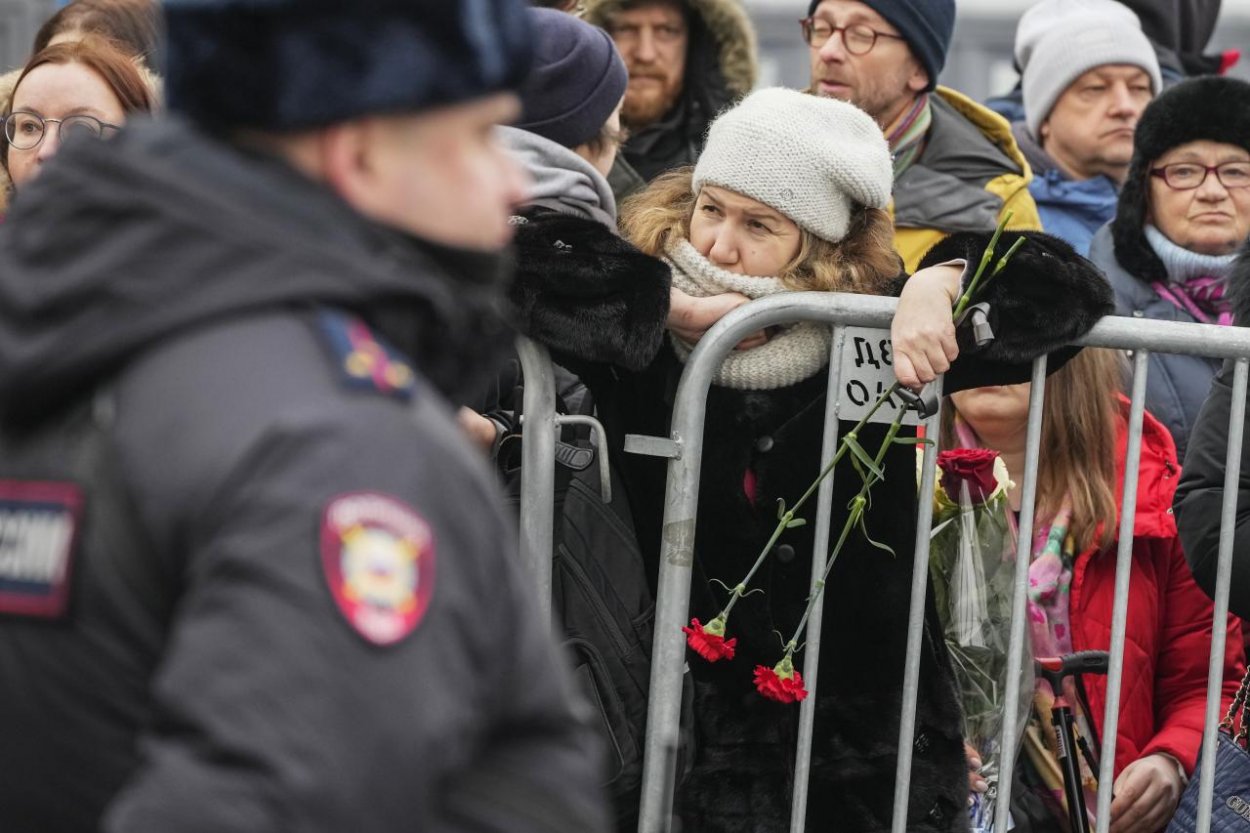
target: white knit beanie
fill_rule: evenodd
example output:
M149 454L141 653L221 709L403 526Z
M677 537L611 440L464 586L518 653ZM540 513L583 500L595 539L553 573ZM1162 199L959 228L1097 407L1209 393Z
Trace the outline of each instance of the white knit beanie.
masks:
M1018 23L1014 55L1022 74L1023 101L1027 127L1034 138L1040 138L1039 130L1061 95L1081 75L1099 66L1121 64L1140 67L1148 74L1155 94L1163 89L1156 51L1141 29L1137 15L1129 8L1114 0L1042 0L1027 10Z
M707 142L694 170L693 187L696 193L706 184L722 187L764 203L793 220L799 226L830 242L837 242L846 236L855 206L885 209L890 201L894 173L887 143L877 122L852 104L780 88L758 90L718 117L709 128Z

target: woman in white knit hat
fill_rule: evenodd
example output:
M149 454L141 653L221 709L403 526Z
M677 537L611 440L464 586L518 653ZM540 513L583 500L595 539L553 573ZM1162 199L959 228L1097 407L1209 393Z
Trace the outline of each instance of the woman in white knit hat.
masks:
M975 357L960 359L950 313L966 259L979 256L989 235L957 235L932 252L926 262L956 264L923 270L904 282L887 212L893 173L884 136L869 116L847 103L772 88L754 93L714 121L698 165L662 176L623 207L623 233L644 252L665 258L672 272L674 302L667 340L650 366L640 372L585 373L616 446L625 433L668 435L674 389L700 329L684 320L685 311L702 303L730 308L738 301L790 290L843 291L902 296L893 331L894 370L910 386L947 370L948 388L1026 380L1031 359L1071 340L1111 307L1104 281L1064 245L1037 234L988 289L1002 336ZM897 445L886 457L887 477L874 488L867 530L896 553L894 557L853 535L837 560L827 590L808 829L870 832L890 829L916 508L913 446ZM709 394L690 614L707 623L727 601L721 582L732 587L745 575L776 523L776 500L792 505L818 474L831 328L800 322L754 335L726 360ZM813 523L788 531L751 585L766 591L739 600L728 625L738 649L734 658L710 664L691 654L695 691L695 755L679 789L676 808L687 831L784 831L788 826L798 707L765 700L751 684L755 665L773 666L782 656L777 634L793 633L808 596ZM968 781L948 660L939 640L925 640L908 830L965 830ZM666 467L663 460L619 454L612 458L625 476L640 543L657 575ZM861 481L848 465L834 474L835 530ZM886 425L868 425L859 435L866 449L880 446Z

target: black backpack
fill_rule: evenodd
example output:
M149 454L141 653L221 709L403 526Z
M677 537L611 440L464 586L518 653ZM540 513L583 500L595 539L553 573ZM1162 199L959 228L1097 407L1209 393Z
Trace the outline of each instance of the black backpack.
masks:
M635 828L639 803L654 628L655 603L637 539L623 480L610 464L611 500L604 502L600 482L601 456L586 426L564 426L556 446L553 576L553 608L581 691L596 713L596 723L607 751L606 786L613 799L619 831ZM497 461L512 503L519 507L521 434L508 434L498 446ZM556 410L587 415L593 412L592 395L583 387L574 387L572 396L567 385ZM683 689L683 729L691 725L690 685ZM519 405L522 400L518 387L511 400ZM688 733L683 731L683 749L689 747Z

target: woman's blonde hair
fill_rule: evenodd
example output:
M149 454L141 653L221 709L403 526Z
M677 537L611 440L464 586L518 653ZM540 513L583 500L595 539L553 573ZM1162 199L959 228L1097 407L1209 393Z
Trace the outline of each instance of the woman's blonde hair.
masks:
M1072 515L1069 529L1080 552L1094 544L1104 548L1113 541L1117 532L1116 474L1117 430L1122 419L1118 394L1123 389L1124 364L1118 351L1086 347L1046 380L1037 489L1038 518L1046 518L1058 511L1066 495L1071 503ZM955 408L949 397L942 416L941 448L953 448L959 445L954 429Z
M893 248L893 225L887 212L879 209L861 208L855 211L847 237L836 243L828 241L800 227L801 243L799 251L776 277L795 290L845 291L878 295L889 294L904 268ZM621 210L621 228L625 237L647 254L662 257L670 242L688 238L697 196L692 187L693 167L685 167L660 175L642 192L626 200Z

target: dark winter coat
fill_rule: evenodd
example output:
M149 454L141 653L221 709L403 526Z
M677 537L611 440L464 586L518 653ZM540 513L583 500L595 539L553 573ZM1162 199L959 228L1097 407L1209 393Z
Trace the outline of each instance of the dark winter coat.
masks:
M809 827L873 833L890 829L916 508L913 446L899 446L887 453L887 479L876 487L867 526L874 539L894 549L894 557L854 536L837 561L826 590L824 642L814 741ZM778 831L787 829L798 709L762 699L751 686L752 667L781 659L779 633L790 634L801 616L809 586L813 523L787 534L755 584L767 593L746 597L735 610L729 628L739 642L736 660L712 665L691 659L696 681L696 758L693 772L679 789L678 810L690 831ZM804 382L779 390L752 392L713 387L709 394L690 614L708 622L726 599L712 580L735 584L745 573L775 526L777 498L792 503L816 477L827 381L822 370ZM953 388L1028 378L1027 360L1076 336L1111 307L1105 283L1063 244L1038 235L1012 272L990 285L1000 342L978 358L961 359L962 368L946 377ZM926 637L922 662L909 830L956 831L966 828L967 776L949 661L941 641ZM683 367L666 341L655 361L639 373L586 365L581 371L600 403L616 450L625 432L667 436L675 388ZM620 454L642 547L657 575L666 467L662 460ZM844 508L859 486L850 465L841 465L834 475L835 530L841 527ZM955 235L933 254L931 262L979 254L988 236ZM885 426L870 426L860 434L867 449L879 446ZM590 285L598 276L588 271L583 278Z
M749 16L737 0L682 0L689 28L684 86L681 96L670 112L654 124L634 131L622 149L622 156L633 171L648 182L667 170L694 164L700 154L709 124L723 109L752 90L758 74L758 62L755 32ZM586 0L584 20L610 30L611 16L631 4L629 0ZM613 180L613 188L619 201L629 194L619 189L630 186L629 179L622 170Z
M1186 556L1199 585L1211 596L1215 591L1221 506L1224 494L1225 464L1232 399L1233 361L1223 363L1210 386L1210 391L1193 427L1175 502L1176 518ZM1250 441L1242 445L1241 465L1234 528L1232 578L1229 601L1229 611L1243 618L1250 618ZM1235 289L1235 319L1243 328L1250 320L1250 294L1246 290L1250 275L1250 259L1244 247L1229 282ZM1246 414L1246 438L1250 440L1250 411L1248 407Z
M1184 458L1191 433L1214 376L1220 365L1218 360L1200 356L1152 352L1149 359L1145 407L1169 429L1176 444L1179 458ZM1192 315L1158 295L1147 280L1131 274L1123 265L1109 224L1096 234L1091 245L1090 258L1105 274L1115 294L1116 314L1142 319L1198 323Z
M1124 4L1138 15L1144 33L1159 47L1174 53L1178 58L1186 75L1205 75L1224 71L1220 57L1204 55L1217 23L1223 0L1183 0L1124 0Z
M172 121L133 125L113 141L70 147L20 198L0 234L0 471L10 512L13 480L62 480L81 463L66 445L80 415L95 422L100 455L78 483L87 493L68 611L52 622L11 615L0 619L0 828L44 833L162 831L578 831L606 829L598 751L589 727L575 717L568 676L533 599L489 473L459 432L444 393L482 384L503 329L496 312L502 265L497 258L447 250L369 223L333 194L273 159L246 156ZM338 564L357 551L334 513L352 496L391 507L389 514L353 514L380 548L398 521L421 518L431 533L415 556L428 605L410 633L387 646L367 637Z

